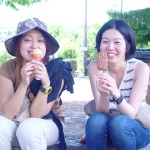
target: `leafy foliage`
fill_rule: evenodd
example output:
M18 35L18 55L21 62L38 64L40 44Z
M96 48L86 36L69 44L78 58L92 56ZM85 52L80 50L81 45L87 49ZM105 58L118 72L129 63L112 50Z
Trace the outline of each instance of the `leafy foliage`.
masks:
M109 14L110 18L119 18L123 19L129 23L129 24L135 32L137 45L137 48L149 48L150 36L150 8L146 8L144 9L137 10L126 12L125 11L122 15L120 12L114 11L108 11L108 16Z
M74 73L76 72L77 68L77 60L75 59L64 59L65 61L70 62L72 68L72 72L75 77Z
M60 49L58 51L56 55L64 59L76 59L76 63L78 67L77 70L82 70L84 69L80 66L83 66L83 53L81 49L81 45L83 38L81 34L82 32L82 28L68 28L67 26L55 25L49 25L50 33L56 38L60 45ZM75 66L74 68L76 68Z
M101 26L102 25L96 24L89 26L88 31L88 54L89 52L90 61L91 61L97 58L97 50L95 48L96 43L95 42L96 37L97 33Z
M18 10L17 5L28 6L30 6L32 4L43 1L44 0L0 0L0 6L1 4L5 4L5 5L10 7L16 10Z
M0 62L0 66L6 61L12 58L14 58L10 55L9 55L7 51L2 51L1 55L0 53L0 59L1 57Z

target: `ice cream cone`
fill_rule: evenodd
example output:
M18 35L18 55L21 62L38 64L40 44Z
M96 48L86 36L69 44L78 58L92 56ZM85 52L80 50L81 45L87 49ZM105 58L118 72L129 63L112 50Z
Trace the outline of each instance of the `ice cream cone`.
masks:
M33 61L41 61L42 59L42 51L39 49L35 49L33 52ZM36 80L41 80L38 78L36 78Z
M33 52L33 59L39 61L41 61L42 57L42 51L39 49L35 49Z

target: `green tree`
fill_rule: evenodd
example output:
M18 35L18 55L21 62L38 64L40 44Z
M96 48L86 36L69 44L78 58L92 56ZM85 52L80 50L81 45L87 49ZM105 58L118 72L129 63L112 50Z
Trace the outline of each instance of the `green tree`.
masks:
M32 4L43 1L43 0L0 0L0 5L5 4L5 5L10 7L16 10L18 10L17 6L19 5L26 6L30 6ZM46 1L48 0L45 0Z
M150 16L149 18L150 14L150 8L144 8L146 9L142 9L126 12L123 13L123 14L119 12L115 11L108 11L108 16L109 14L110 18L119 18L123 19L129 23L133 29L135 33L136 37L137 48L149 48L150 36Z
M0 55L0 59L1 57L0 62L0 67L1 65L2 64L6 61L12 58L15 58L13 56L9 55L7 51L2 51Z
M80 36L80 32L78 32L78 29L75 29L75 30L71 28L65 27L67 26L55 25L48 25L48 26L50 30L49 32L56 38L60 45L60 50L59 48L57 55L59 56L57 57L62 57L63 59L67 59L76 58L77 56L78 50L80 46L80 41L79 43Z
M97 33L101 26L100 24L94 24L88 27L88 51L90 59L91 60L93 60L97 58L97 50L95 48L96 44L95 41Z

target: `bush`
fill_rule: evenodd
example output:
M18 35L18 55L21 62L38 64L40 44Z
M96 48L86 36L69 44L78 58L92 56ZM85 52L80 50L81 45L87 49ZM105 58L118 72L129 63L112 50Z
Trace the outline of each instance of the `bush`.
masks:
M3 51L0 55L0 59L1 57L0 62L0 66L6 61L13 58L13 56L9 55L7 51Z
M75 49L66 49L68 48L64 49L63 51L59 51L58 53L58 57L60 57L64 59L72 59L77 57L77 53Z
M64 61L70 62L72 69L72 70L73 76L74 74L77 69L77 60L75 59L64 59Z

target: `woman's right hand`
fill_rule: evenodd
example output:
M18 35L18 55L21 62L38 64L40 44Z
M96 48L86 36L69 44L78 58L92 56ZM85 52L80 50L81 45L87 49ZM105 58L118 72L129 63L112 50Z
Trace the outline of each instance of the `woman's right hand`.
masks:
M96 85L97 89L101 94L110 95L110 91L103 87L107 86L106 81L101 77L105 76L103 72L104 71L100 71L98 75L98 77L96 81Z
M118 99L118 94L120 97L120 92L117 86L116 80L111 76L108 74L104 73L100 73L98 77L97 84L98 91L102 93L103 95L105 92L105 96L106 94L111 95L114 97L117 97Z
M29 85L33 77L33 72L34 64L31 62L26 63L21 69L21 73L20 71L21 75L21 79L23 84L27 86Z

